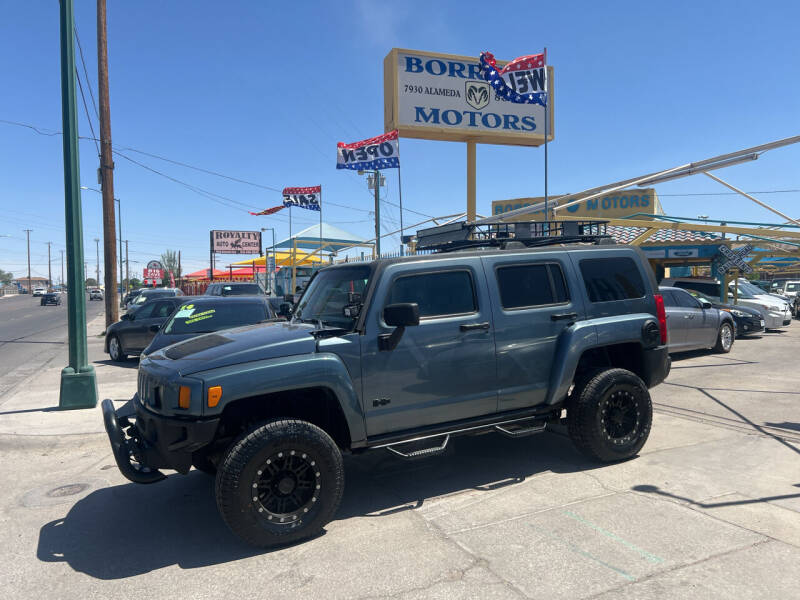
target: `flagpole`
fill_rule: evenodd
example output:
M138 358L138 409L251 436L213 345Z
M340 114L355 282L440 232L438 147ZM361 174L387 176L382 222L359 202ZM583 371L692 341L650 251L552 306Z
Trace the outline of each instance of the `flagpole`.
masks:
M292 267L291 288L289 291L290 294L294 294L294 290L296 275L296 268L295 264L296 254L294 250L293 240L292 235L292 203L289 206L289 239L291 246L292 251L291 255L292 259Z
M544 221L549 221L548 198L548 137L549 115L549 94L547 72L547 51L545 46L544 51L544 69L545 91L545 118L544 133L545 137L544 146L544 193L545 215Z
M319 253L320 263L322 260L322 246L323 248L322 239L323 238L322 229L322 188L320 184L319 208L320 216L319 222L320 221L319 241L320 245Z
M401 238L400 251L402 257L404 254L404 246L403 239L404 235L403 214L402 194L401 177L400 165L399 156L399 135L398 137L397 143L398 151L398 185L399 199L400 221L400 240Z

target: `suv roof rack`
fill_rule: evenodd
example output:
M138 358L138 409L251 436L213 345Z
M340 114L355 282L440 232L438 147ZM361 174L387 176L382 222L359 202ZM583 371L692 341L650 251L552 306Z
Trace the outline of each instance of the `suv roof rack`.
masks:
M613 239L606 232L607 221L593 220L584 221L543 221L507 222L487 224L470 223L463 221L417 231L417 249L441 252L448 252L472 248L507 248L532 247L572 243L589 243L593 244L608 243Z

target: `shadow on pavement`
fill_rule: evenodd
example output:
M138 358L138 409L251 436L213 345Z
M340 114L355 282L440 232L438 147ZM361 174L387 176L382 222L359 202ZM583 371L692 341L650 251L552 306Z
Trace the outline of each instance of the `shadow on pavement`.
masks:
M705 503L697 501L662 490L658 486L648 485L638 485L631 488L634 491L654 494L683 501L702 508L716 508L739 505L744 505L796 498L800 498L800 493L794 494L788 494L741 500ZM800 488L800 483L795 485Z
M117 362L110 359L98 360L93 361L93 364L113 366L130 369L138 369L138 365L139 363L138 358L134 357L132 358L128 358L124 361Z
M231 534L218 514L214 498L213 479L196 470L186 476L174 475L155 485L124 484L98 490L75 503L64 518L45 524L40 531L37 556L43 562L65 562L73 569L99 579L123 579L175 564L185 569L224 563L269 552L247 546ZM346 485L343 501L335 520L366 516L380 517L422 507L426 499L473 490L488 492L521 483L530 477L548 471L563 473L590 469L599 466L582 458L567 439L556 435L540 435L518 440L506 439L498 434L454 439L451 443L458 451L420 461L405 461L380 450L346 458Z

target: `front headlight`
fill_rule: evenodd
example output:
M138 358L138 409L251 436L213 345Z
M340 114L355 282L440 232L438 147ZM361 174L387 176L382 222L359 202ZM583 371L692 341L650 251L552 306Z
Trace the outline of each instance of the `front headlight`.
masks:
M743 318L748 316L748 314L742 311L735 309L728 309L728 312L734 316L739 318Z

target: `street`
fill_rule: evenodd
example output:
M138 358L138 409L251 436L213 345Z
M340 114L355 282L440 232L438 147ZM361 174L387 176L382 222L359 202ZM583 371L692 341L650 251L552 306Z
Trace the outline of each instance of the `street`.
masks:
M409 463L380 450L345 458L347 484L341 509L322 535L304 543L268 551L251 548L231 535L214 506L214 479L196 470L147 487L127 482L115 467L99 410L54 411L59 368L54 363L11 393L0 412L0 468L4 483L0 492L0 560L6 566L4 593L9 597L201 598L258 595L273 598L667 598L799 598L794 573L800 558L800 428L796 417L800 378L789 359L800 341L797 321L789 329L737 340L730 355L696 352L675 356L669 379L651 391L656 412L650 438L637 459L603 466L584 459L560 431L511 440L496 434L455 438L445 455ZM131 396L136 386L136 360L110 365L102 351L102 317L89 325L89 360L97 369L100 396L121 402Z
M0 405L2 405L8 393L23 380L58 358L62 367L67 365L67 294L62 295L62 305L40 306L40 298L26 294L0 298ZM86 300L88 322L103 312L103 302Z

